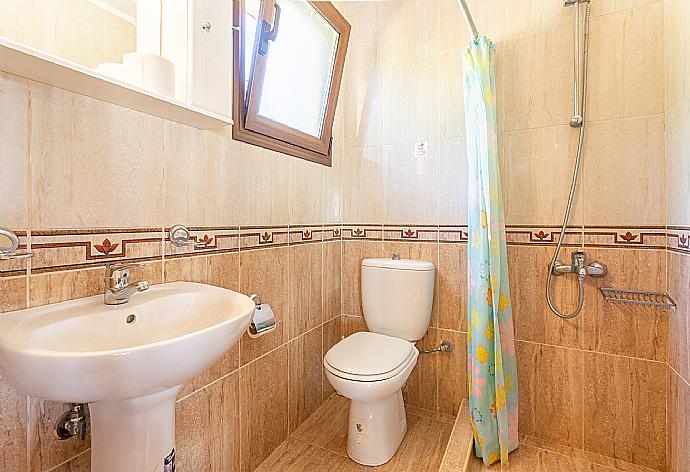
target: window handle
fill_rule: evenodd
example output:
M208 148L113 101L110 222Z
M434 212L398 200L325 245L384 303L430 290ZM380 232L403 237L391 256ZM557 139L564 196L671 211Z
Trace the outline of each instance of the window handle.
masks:
M274 20L273 27L265 20L263 21L262 30L259 47L259 53L264 56L268 54L269 45L269 41L272 42L277 39L279 29L281 13L281 8L279 4L275 3L274 5L275 9L275 15Z

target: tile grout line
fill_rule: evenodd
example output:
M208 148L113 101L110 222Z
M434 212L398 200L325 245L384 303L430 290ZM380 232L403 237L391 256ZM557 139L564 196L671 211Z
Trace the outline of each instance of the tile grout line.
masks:
M85 454L91 452L91 447L90 447L85 450L60 463L43 472L54 472L58 470L60 468L65 465L68 465L69 463Z
M669 364L668 365L668 366L676 375L679 378L686 384L689 389L690 387L690 382L687 380L678 372Z
M237 368L217 379L203 386L176 400L177 404L192 396L225 379L231 375L253 364L284 347L286 347L291 343L300 338L304 337L311 332L324 326L328 322L326 322L321 325L315 327L284 343L257 357L244 365L241 365Z

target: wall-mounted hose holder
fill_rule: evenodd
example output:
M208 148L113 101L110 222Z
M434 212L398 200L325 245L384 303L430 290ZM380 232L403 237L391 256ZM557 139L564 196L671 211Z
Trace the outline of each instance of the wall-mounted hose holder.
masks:
M450 341L444 340L437 348L426 350L419 350L420 355L421 354L429 354L439 352L452 352L454 349L454 344Z

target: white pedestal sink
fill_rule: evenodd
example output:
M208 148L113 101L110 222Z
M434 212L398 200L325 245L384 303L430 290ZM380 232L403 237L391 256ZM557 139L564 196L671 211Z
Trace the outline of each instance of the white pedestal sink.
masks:
M92 435L92 472L163 472L165 459L173 453L175 438L175 398L183 383L208 367L238 341L250 322L255 305L247 296L224 289L198 284L180 282L153 286L147 291L133 296L128 304L108 307L99 296L19 311L0 316L0 372L19 390L33 397L61 402L90 404Z

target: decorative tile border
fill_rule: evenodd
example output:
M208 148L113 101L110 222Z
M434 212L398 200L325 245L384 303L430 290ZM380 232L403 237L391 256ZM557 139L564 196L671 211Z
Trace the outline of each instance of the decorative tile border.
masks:
M26 275L28 267L34 273L52 272L97 267L116 262L144 262L206 254L212 254L304 244L315 244L326 241L349 240L442 243L468 243L467 226L345 224L333 225L191 227L192 237L208 243L205 247L191 247L177 248L168 241L166 228L159 228L34 230L30 235L18 230L22 250L26 250L29 245L35 257L29 261L0 261L0 277ZM573 227L568 229L565 245L573 247L651 249L665 249L690 255L690 227L676 226L667 228L650 226L630 227L594 226L585 228ZM515 225L506 227L507 244L518 246L556 246L560 229L556 226L539 226Z
M386 241L404 241L427 242L438 242L438 226L420 225L383 225L383 239Z
M324 235L324 230L323 226L311 225L298 225L289 227L289 245L296 245L316 243L322 242Z
M374 240L381 241L383 237L383 225L357 224L348 224L342 226L342 240Z
M584 243L585 247L598 247L602 248L613 247L641 248L646 249L666 249L667 239L666 228L653 226L627 227L594 226L592 227L585 227L584 234Z
M35 255L30 261L32 273L50 272L103 266L110 263L121 262L140 262L158 260L162 260L162 228L137 228L133 229L38 230L31 232L31 250Z
M667 234L667 246L669 251L690 255L690 226L669 226Z
M239 231L240 237L240 250L244 250L287 246L289 242L289 230L288 226L273 226L269 227L255 226L248 226L246 227L240 227Z

